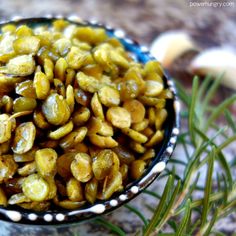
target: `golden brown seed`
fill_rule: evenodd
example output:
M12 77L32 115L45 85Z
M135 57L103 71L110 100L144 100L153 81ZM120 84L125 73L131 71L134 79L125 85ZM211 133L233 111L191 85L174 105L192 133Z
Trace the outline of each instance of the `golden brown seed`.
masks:
M144 129L141 133L148 137L149 139L154 133L153 129L148 126L148 127Z
M49 134L49 138L56 140L58 140L70 133L73 129L73 122L71 121L66 124L62 126L54 131L51 131Z
M161 109L156 111L156 115L155 126L156 130L160 130L162 127L162 126L166 119L168 114L166 109Z
M148 81L155 81L160 83L163 84L163 79L162 78L158 73L154 72L148 72L145 76L145 80Z
M21 154L14 153L13 156L15 162L30 162L34 160L35 158L35 154L38 149L37 147L32 147L34 148L31 148L28 152Z
M83 182L87 182L91 179L93 175L92 170L92 162L91 158L88 154L84 153L78 153L75 157L71 164L71 171L73 175L78 181Z
M124 128L123 130L122 128L122 133L126 134L128 136L135 141L139 143L143 143L147 142L148 138L144 135L143 134L136 131L128 128Z
M108 107L114 106L118 106L120 102L120 95L117 89L107 86L103 86L105 87L100 88L98 92L99 99L103 105L107 106Z
M130 152L132 151L128 149L123 146L120 145L112 149L117 155L121 163L122 163L129 165L133 160L134 162L135 158L133 152Z
M17 27L16 32L15 32L17 37L32 36L33 34L33 33L32 29L25 25L20 25L22 26Z
M107 44L104 43L104 44L97 46L94 51L93 55L96 62L103 67L107 68L105 69L110 69L112 65L110 56L109 55L109 50L113 49L112 48L111 45Z
M9 60L9 61L6 66L7 70L7 73L16 76L25 76L30 75L34 72L35 66L35 62L32 56L33 55L21 55Z
M89 182L86 183L84 193L86 199L89 203L93 204L95 201L97 196L98 190L98 182L96 178L91 179Z
M140 93L140 89L136 81L135 82L132 78L129 80L120 82L118 85L118 89L120 93L120 97L122 101L126 101L127 100L136 98L139 94Z
M114 154L111 150L107 149L103 149L105 150L100 151L94 159L93 158L92 168L94 175L97 180L102 180L107 176L109 175L112 169L113 163L113 154Z
M112 148L118 146L118 143L111 137L106 137L96 134L92 134L90 135L89 136L90 142L95 145L101 148Z
M160 99L156 97L145 96L143 95L144 96L139 96L139 98L138 98L141 103L147 106L153 106L158 105L159 107L161 102L161 104L163 103L163 99Z
M118 50L112 50L111 52L110 50L110 55L109 55L111 59L115 64L124 68L128 68L129 67L129 63L127 59L120 53L119 52Z
M44 71L49 81L52 82L54 77L54 73L53 72L54 68L54 64L53 64L52 60L48 59L50 58L45 58L44 63Z
M64 99L66 96L66 90L63 82L59 79L53 79L53 81L55 89L59 95L61 95Z
M67 195L68 195L69 200L77 202L83 201L84 197L83 196L83 189L81 184L77 179L73 178L71 178L66 184Z
M91 100L91 107L93 112L95 116L101 118L99 119L104 120L104 116L103 109L102 105L98 97L97 93L94 93L94 94Z
M97 64L92 64L88 65L82 68L82 72L86 74L87 75L95 77L96 79L100 79L102 77L102 73L103 73L102 67Z
M16 173L18 165L15 162L12 155L3 155L1 156L0 157L0 183L2 183L2 182L12 178L15 173Z
M46 199L49 192L49 187L47 182L41 177L37 174L32 174L25 178L22 188L24 195L33 201L42 201Z
M13 195L9 198L8 203L9 204L11 205L18 204L26 202L31 202L31 200L22 193L18 193Z
M0 50L1 52L0 57L0 61L4 63L6 63L12 58L16 55L13 48L13 43L15 39L15 37L14 35L6 34L1 37L0 46Z
M109 199L112 195L114 193L120 190L121 190L122 186L122 174L119 172L115 172L117 173L113 173L107 177L107 181L105 182L104 183L102 194L103 195L103 199Z
M132 179L139 179L143 174L145 170L146 162L142 160L136 160L131 163L130 171Z
M77 27L75 31L75 35L80 41L84 41L89 43L90 44L99 44L101 42L105 41L107 37L105 30L102 28L94 28L88 27L84 26L86 27Z
M112 152L113 156L112 155L113 163L113 164L111 172L114 174L119 171L120 167L120 161L116 153L114 152Z
M161 64L157 61L148 61L145 65L144 67L144 71L146 75L151 72L155 72L161 76L161 78L163 74L163 70Z
M74 147L79 143L83 141L86 136L86 135L88 131L87 127L81 127L79 128L65 136L65 137L61 139L60 144L59 144L61 148L66 149L73 147Z
M40 109L36 109L33 114L33 120L35 125L41 129L48 129L50 128L50 124L48 123L41 110Z
M66 58L68 65L70 68L78 70L82 65L84 65L88 64L89 60L89 53L85 51L78 48L79 47L72 46L68 54L67 54Z
M36 151L35 156L36 167L38 172L41 176L53 176L56 174L56 170L57 154L54 149L49 148L45 148Z
M154 158L156 154L154 149L148 149L140 158L140 160L144 160L144 161Z
M49 200L55 198L57 194L57 188L54 177L52 176L46 176L48 177L44 177L44 178L47 183L49 188L49 192L47 196L46 200Z
M136 141L131 141L130 144L130 148L134 151L141 154L145 152L146 150L146 148L139 143L135 142Z
M114 132L113 133L113 128L108 122L104 121L102 121L101 124L101 126L97 133L100 135L105 136L113 136Z
M72 86L70 85L68 85L66 89L66 101L70 109L71 113L74 111L75 100L74 95L74 90Z
M155 105L155 106L158 110L161 109L165 108L166 104L166 100L165 99L161 99L161 97L156 104Z
M14 153L20 154L25 153L30 150L33 146L35 139L36 133L36 129L33 123L31 122L27 122L20 124L16 129L15 131L15 135L12 149Z
M152 147L157 144L161 142L163 140L164 136L163 132L159 130L158 129L155 133L145 145L147 147Z
M10 141L12 129L12 123L10 119L9 115L5 114L1 114L0 117L0 144L7 142L9 139Z
M149 120L148 119L144 119L144 120L138 123L132 124L131 128L139 132L140 131L142 131L147 128L149 124Z
M91 99L91 94L79 88L77 89L75 89L74 92L76 102L81 105L84 106L88 107L90 103Z
M32 111L36 108L37 104L36 100L34 98L24 97L18 97L20 98L16 98L13 103L13 109L14 113L16 113L26 111Z
M172 91L168 89L164 89L158 96L158 98L163 99L173 99L173 92Z
M67 61L63 58L59 58L56 62L54 70L54 74L57 79L58 77L61 81L65 81L66 77L65 72L66 74L66 70L68 67Z
M129 168L127 164L122 164L120 167L119 172L120 172L122 176L122 180L125 181L123 180L127 180L128 176Z
M146 89L144 94L145 96L149 96L153 97L157 96L161 93L164 88L163 83L162 83L158 81L151 80L147 80L146 83Z
M79 85L83 90L88 92L93 93L97 92L102 86L103 85L99 82L100 81L94 78L94 77L86 75L82 72L78 72L76 76L77 81Z
M107 112L106 115L107 120L114 126L121 129L125 128L129 128L131 124L131 116L129 112L124 108L120 107L110 107Z
M82 42L76 38L73 38L72 40L72 44L73 42L74 46L77 46L80 50L84 51L88 51L92 49L91 45L87 44L89 43L83 42ZM86 62L85 67L88 63L88 65L92 63L93 62L93 58L90 57L90 54L87 54L87 58L88 57L85 62Z
M71 169L70 168L71 164L74 159L75 153L66 153L62 155L57 159L57 173L62 177L65 179L70 179L68 178L72 177Z
M24 81L18 84L17 85L15 89L15 92L20 95L24 97L35 98L36 98L36 94L35 89L33 85L33 81L31 80L27 80L25 81Z
M25 37L20 37L14 41L13 46L14 49L17 54L30 54L34 55L38 52L40 45L40 39L35 36L23 36Z
M13 100L10 96L6 95L5 95L1 98L0 103L0 107L2 111L3 114L3 110L5 113L11 113L13 108Z
M65 86L67 86L73 84L75 77L76 73L75 70L74 70L70 68L69 67L66 71L66 76L65 74L66 77L65 82Z
M89 108L85 107L82 107L80 108L76 111L73 113L72 121L73 120L74 125L78 126L82 125L88 121L90 117L90 112Z
M16 26L13 24L7 24L1 27L2 34L3 33L10 33L10 34L15 32L16 30Z
M19 167L17 171L19 175L23 176L27 176L36 172L36 164L35 162L31 162L26 164L22 167L20 169Z
M93 134L96 134L101 130L102 126L102 120L99 118L95 117L91 117L89 121L87 126L88 128L88 134L89 136Z
M131 117L131 122L133 123L137 123L142 122L145 116L145 108L143 104L137 100L135 99L131 100L129 100L124 102L123 107L130 113Z
M60 38L62 39L59 39L55 42L53 46L58 53L62 56L64 56L68 53L70 48L71 48L71 42L70 40L65 38Z
M58 203L57 205L65 209L72 210L78 209L83 206L86 202L85 201L77 202L68 200L64 200L59 202Z
M50 123L54 125L60 125L65 124L68 120L70 116L70 109L67 103L66 104L66 100L63 99L63 97L57 94L53 93L54 94L49 95L42 105L42 110L44 115L48 121Z
M45 74L41 72L36 72L34 77L33 84L35 89L36 95L38 99L42 99L42 100L46 99L49 93L50 89L50 84L49 80Z
M52 22L54 29L55 27L55 30L59 31L63 31L69 24L69 22L62 19L58 19L54 21L53 20L53 24Z
M148 115L149 125L151 126L155 125L156 115L156 111L154 107L150 107L148 110Z

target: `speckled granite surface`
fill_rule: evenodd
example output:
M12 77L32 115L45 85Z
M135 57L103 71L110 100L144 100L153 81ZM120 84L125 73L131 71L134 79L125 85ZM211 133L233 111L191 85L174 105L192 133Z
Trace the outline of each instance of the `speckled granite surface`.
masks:
M41 16L48 13L59 14L68 14L75 13L85 19L96 19L102 22L107 23L114 27L123 28L130 35L142 43L149 45L154 38L161 32L172 29L182 29L188 31L195 39L201 47L205 48L211 46L221 45L236 48L236 0L231 0L234 6L221 8L209 7L190 7L190 1L178 0L142 0L126 0L128 1L116 0L35 0L0 0L0 18L9 18L13 15L34 16ZM49 227L45 228L14 225L6 223L0 222L0 236L16 235L23 236L66 235L94 235L98 236L103 235L108 235L108 232L93 223L82 223L76 226L72 226L65 228L61 228ZM106 217L114 223L120 225L128 235L132 235L141 225L141 221L123 207ZM221 229L229 235L236 231L236 213L218 223L217 228ZM154 199L144 194L142 194L130 203L143 210L146 216L151 216L151 213L142 207L144 202L154 203ZM164 182L157 180L149 188L158 192ZM230 159L235 153L233 145L227 152ZM177 149L175 155L181 156L181 150Z

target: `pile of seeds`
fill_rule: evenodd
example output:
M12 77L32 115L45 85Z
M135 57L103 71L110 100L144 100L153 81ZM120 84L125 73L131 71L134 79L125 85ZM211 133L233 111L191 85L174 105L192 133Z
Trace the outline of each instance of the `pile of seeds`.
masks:
M163 73L161 66L157 61L149 61L145 65L135 62L117 39L108 36L103 28L75 25L63 20L55 20L51 26L42 25L32 29L26 25L17 26L10 24L3 26L0 38L0 205L16 204L24 208L39 211L47 210L52 204L68 209L77 209L87 202L92 204L98 199L107 200L116 192L123 190L126 184L141 177L155 155L155 148L163 139L163 124L167 117L166 100L172 98L172 94L169 90L164 88L162 77Z

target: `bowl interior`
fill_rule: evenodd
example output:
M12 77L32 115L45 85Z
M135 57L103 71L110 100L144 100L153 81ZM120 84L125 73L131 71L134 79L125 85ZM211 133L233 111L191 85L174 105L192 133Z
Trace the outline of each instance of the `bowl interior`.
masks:
M152 183L157 176L163 171L172 153L175 146L177 137L179 133L179 103L176 95L176 91L173 82L169 76L165 73L164 78L165 87L170 89L174 93L174 98L171 100L167 100L166 108L168 112L168 116L164 124L164 138L162 142L155 147L156 155L152 162L141 179L134 181L128 184L123 192L114 194L110 200L102 201L98 201L92 206L87 204L78 210L74 210L52 209L46 212L34 212L17 207L10 206L6 208L0 208L0 219L2 220L24 224L35 224L39 225L75 223L94 217L100 214L106 213L115 209L136 196L145 188ZM148 51L146 47L140 45L135 41L125 36L124 32L120 30L117 30L95 22L81 21L79 18L73 17L64 18L73 24L86 25L94 27L100 27L104 28L109 36L118 38L128 52L129 51L134 59L142 63L145 63L150 60L155 60ZM0 25L11 22L17 25L25 24L31 27L42 25L49 25L57 18L53 17L45 17L41 18L37 18L19 19L7 22L2 22Z

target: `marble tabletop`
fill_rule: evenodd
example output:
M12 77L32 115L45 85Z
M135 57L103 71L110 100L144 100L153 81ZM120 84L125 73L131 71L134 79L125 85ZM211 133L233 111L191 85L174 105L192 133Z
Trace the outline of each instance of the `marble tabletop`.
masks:
M217 7L211 6L197 7L192 3L201 1L179 0L110 0L18 0L0 0L0 19L9 19L12 15L29 16L42 16L48 14L62 14L66 15L71 14L77 14L84 19L95 19L103 23L107 23L111 26L124 29L129 35L138 41L148 46L160 33L169 30L183 30L189 33L196 41L201 48L206 48L214 46L226 46L236 49L236 0L231 0L231 7ZM0 222L0 236L16 235L19 236L42 236L51 235L59 236L80 235L84 236L89 235L108 235L109 231L105 231L102 227L92 222L82 223L78 225L65 228L45 227L33 227L16 225ZM137 229L141 227L141 222L137 217L128 211L124 206L114 212L106 216L112 222L122 227L128 235L132 235ZM143 207L144 203L155 204L154 199L142 193L130 203L130 204L143 211L145 215L151 217L151 213ZM217 227L229 235L233 232L236 232L236 214L232 214L231 216L218 223ZM148 188L159 192L164 182L157 180ZM177 148L175 155L179 155L181 151ZM233 155L233 151L229 149L229 155Z

